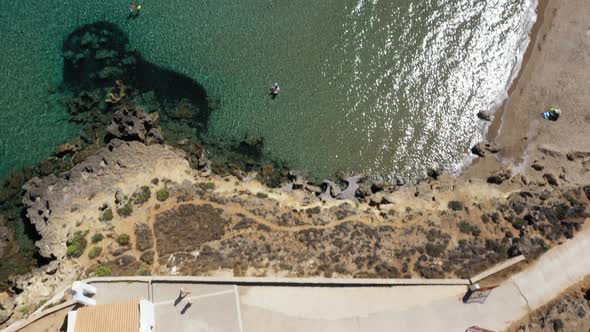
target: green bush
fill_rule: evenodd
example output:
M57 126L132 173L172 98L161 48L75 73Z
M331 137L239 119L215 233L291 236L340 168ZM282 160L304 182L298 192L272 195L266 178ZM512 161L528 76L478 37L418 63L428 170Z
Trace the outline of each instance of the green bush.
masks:
M91 259L93 259L99 256L102 252L102 248L98 246L94 246L89 250L88 257Z
M133 209L130 202L127 202L126 204L121 207L117 209L117 213L121 216L123 217L127 217L131 215L133 211Z
M521 218L515 218L517 219L512 222L513 227L514 227L519 230L524 228L528 223L527 221Z
M19 312L21 312L21 313L26 315L27 314L31 311L31 307L30 309L29 305L24 305L18 308Z
M112 273L111 269L106 266L102 265L101 265L97 267L94 272L96 276L101 277L111 276L112 274Z
M458 225L459 229L462 233L469 234L473 232L474 226L473 226L469 223L465 221L461 221Z
M86 248L87 244L87 242L86 237L87 233L83 233L80 231L76 231L72 240L68 246L67 245L67 249L66 253L68 257L76 257L76 258L81 256Z
M91 241L94 245L95 244L103 240L104 238L103 234L101 233L96 233L91 237Z
M108 208L102 212L99 218L99 220L104 222L111 221L113 218L113 212L111 208Z
M117 242L119 245L124 246L129 245L130 241L130 236L126 234L122 234L117 237Z
M434 257L438 257L443 253L447 246L447 244L446 243L442 244L437 244L430 243L426 244L426 253L430 256Z
M210 191L215 189L215 184L212 182L199 182L201 183L196 183L195 186L200 189L207 191Z
M166 201L169 197L169 193L166 187L164 187L156 192L156 197L158 201L162 202Z
M459 211L464 209L464 205L462 202L458 201L449 201L448 204L448 208L451 210L455 211Z
M140 190L135 192L132 196L131 199L135 205L142 205L146 202L148 201L151 196L151 194L150 190L148 186L142 186Z
M136 275L141 276L147 276L151 275L150 269L146 266L143 263L138 269L136 272Z

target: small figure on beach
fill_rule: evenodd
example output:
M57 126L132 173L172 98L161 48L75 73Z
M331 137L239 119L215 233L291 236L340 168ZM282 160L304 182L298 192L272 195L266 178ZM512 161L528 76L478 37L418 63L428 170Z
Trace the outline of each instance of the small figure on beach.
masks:
M273 86L270 89L270 94L274 99L280 92L280 87L278 83L279 82L275 82Z
M129 8L129 13L128 18L135 18L139 16L142 6L140 3L139 5L135 4L131 4Z
M561 110L557 108L554 107L550 107L548 111L544 112L543 115L544 119L553 121L557 121L561 114Z

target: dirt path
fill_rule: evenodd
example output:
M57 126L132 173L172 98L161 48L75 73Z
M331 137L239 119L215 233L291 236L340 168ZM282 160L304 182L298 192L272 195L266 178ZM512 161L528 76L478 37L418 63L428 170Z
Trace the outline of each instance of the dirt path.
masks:
M376 215L349 216L340 220L336 220L323 225L308 225L286 226L282 226L267 220L249 211L238 204L225 205L206 200L198 199L195 199L178 203L173 202L163 205L158 209L140 217L144 218L146 217L152 220L159 214L186 205L209 205L215 208L221 209L234 215L241 214L251 219L257 223L268 227L275 231L290 232L297 232L307 230L321 230L330 229L349 222L353 222L362 224L373 227L384 226L391 226L392 222L386 222L380 217Z

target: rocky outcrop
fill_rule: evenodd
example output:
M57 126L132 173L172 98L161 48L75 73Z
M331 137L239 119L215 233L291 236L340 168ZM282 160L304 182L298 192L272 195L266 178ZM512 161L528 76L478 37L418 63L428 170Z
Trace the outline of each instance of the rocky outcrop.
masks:
M477 117L482 120L487 121L492 121L494 116L492 112L488 111L481 111L477 113Z
M160 144L164 142L163 138L159 131L154 127L152 118L144 112L140 110L123 108L115 112L112 119L112 123L107 128L107 139L111 139L116 138L128 141L137 141L149 143L155 143Z
M512 172L510 168L508 167L504 167L499 170L494 172L487 178L487 182L493 184L500 184L507 180L512 176Z
M19 295L9 297L0 301L0 325L3 323L9 324L25 316L29 310L36 309L40 302L44 300L48 300L57 294L55 292L66 288L74 281L78 279L82 271L77 263L72 261L53 261L47 265L37 268L26 274L18 276L13 276L11 279L12 286L11 293Z
M92 223L99 223L99 212L104 205L115 206L115 193L120 192L129 196L140 187L148 183L154 178L165 178L179 182L192 178L191 168L182 151L164 145L153 145L147 146L138 142L126 142L115 139L110 144L68 171L57 176L53 175L42 178L33 178L24 185L25 193L23 201L28 217L42 238L36 244L42 256L61 258L66 254L66 242L76 224L89 228Z
M492 154L496 153L500 151L500 148L493 142L484 141L484 142L477 143L476 145L472 147L471 151L472 153L481 157L484 157L488 155L488 153L492 153Z

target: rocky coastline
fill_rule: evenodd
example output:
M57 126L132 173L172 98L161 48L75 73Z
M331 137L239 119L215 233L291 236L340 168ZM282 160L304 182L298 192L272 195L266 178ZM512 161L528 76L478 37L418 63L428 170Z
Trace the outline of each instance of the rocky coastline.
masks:
M57 148L52 156L33 169L15 172L3 182L0 192L0 259L22 254L9 224L25 223L36 249L29 256L40 265L29 272L23 266L3 282L0 297L0 327L27 316L58 290L65 288L74 280L88 276L153 274L166 275L304 276L386 278L437 278L470 276L508 258L524 254L530 263L549 248L574 237L576 232L584 230L590 202L590 152L578 146L555 145L527 138L526 154L511 156L513 148L502 134L475 145L470 151L479 158L462 175L452 176L434 166L426 178L416 183L384 183L360 174L315 183L277 163L271 163L259 157L264 138L247 137L232 148L204 140L208 118L217 103L208 98L205 90L192 80L149 63L128 48L125 36L110 23L98 23L78 29L64 43L64 103L69 106L70 120L82 126L81 136ZM157 77L179 88L171 92L154 83ZM491 114L479 114L484 121L492 118ZM575 134L587 138L585 131Z
M48 264L23 275L11 277L5 302L1 304L4 323L9 323L24 316L45 299L77 278L89 276L150 274L173 275L298 276L400 278L437 278L470 276L508 258L523 254L532 261L549 248L571 238L584 227L590 196L590 187L571 182L566 169L556 176L538 160L527 172L515 175L508 165L482 179L451 176L434 168L427 178L415 184L388 184L363 176L346 177L338 181L310 182L294 172L287 172L283 185L273 188L264 183L265 167L247 170L236 168L229 173L216 174L213 161L204 161L205 151L194 154L166 144L152 118L140 109L127 106L112 112L111 122L105 131L104 146L95 149L77 164L73 160L79 152L74 141L55 152L76 165L57 174L38 175L23 183L22 207L39 236L35 243L39 254ZM581 165L588 156L581 151L562 154L544 146L547 159L559 158L573 167Z

